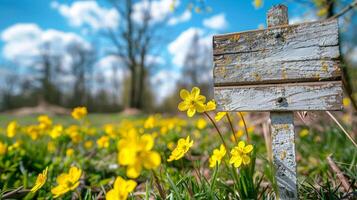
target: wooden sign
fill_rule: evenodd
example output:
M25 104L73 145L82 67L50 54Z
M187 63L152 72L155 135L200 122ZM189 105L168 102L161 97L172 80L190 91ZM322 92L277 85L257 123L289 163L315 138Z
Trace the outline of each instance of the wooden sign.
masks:
M283 25L271 27L267 29L220 35L213 36L214 78L214 94L219 110L232 111L285 111L308 110L342 110L342 89L341 74L339 62L338 20L330 20L292 25Z
M338 20L337 19L292 25L288 25L287 7L279 5L269 10L267 17L268 29L213 36L214 80L214 93L218 111L271 111L270 116L273 159L279 193L276 199L298 199L297 165L296 163L294 121L293 111L328 110L342 110L342 84L339 64Z

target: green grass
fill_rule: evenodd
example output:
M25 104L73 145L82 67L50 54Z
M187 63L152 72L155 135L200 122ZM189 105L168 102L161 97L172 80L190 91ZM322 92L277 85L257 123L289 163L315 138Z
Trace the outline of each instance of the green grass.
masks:
M195 118L181 118L187 121L188 125L178 130L174 129L163 135L156 137L154 149L159 152L162 160L161 167L154 172L143 169L140 177L136 180L139 186L136 190L143 197L159 199L163 196L174 199L234 199L244 195L242 191L246 192L247 197L269 199L273 197L276 189L272 166L268 161L263 134L255 133L251 135L252 144L254 144L257 161L251 171L244 174L244 169L237 175L232 176L231 168L223 164L218 168L214 169L208 168L208 157L221 143L212 125L208 125L205 129L199 131L199 135L195 134L198 130L195 126ZM88 150L83 147L83 142L73 143L68 135L64 135L56 139L57 149L53 154L47 152L47 144L52 139L46 136L34 141L24 135L16 136L24 142L23 151L17 151L8 154L0 160L0 190L6 191L23 186L30 188L34 183L37 173L41 172L46 166L50 166L49 182L34 197L51 197L50 191L54 184L56 176L69 168L73 164L80 167L86 174L84 182L86 189L81 192L84 199L92 199L96 196L111 188L111 182L118 175L125 177L125 167L111 169L107 166L117 163L117 142L122 137L112 138L109 148L105 149L96 148L96 141L105 134L101 128L106 124L119 124L124 121L137 121L136 125L138 130L142 129L142 133L153 134L160 131L161 126L168 126L167 122L150 129L143 129L143 120L147 115L126 116L121 114L90 114L86 117L92 127L97 127L97 132L93 135L83 134L83 141L92 140L95 146ZM311 129L307 136L301 137L297 133L296 140L299 188L301 198L312 199L336 199L355 194L347 194L342 191L338 177L330 168L325 157L332 154L334 160L349 181L355 191L356 190L357 174L357 150L339 129L333 125L325 125L323 132ZM188 135L196 142L186 157L171 163L165 162L171 152L167 146L168 142L174 142ZM37 123L37 116L15 117L17 116L0 115L0 127L4 128L10 121L17 120L21 126ZM52 116L53 124L61 124L67 127L73 124L80 124L69 116ZM219 124L228 146L232 148L234 144L230 139L230 129L222 129L229 126L222 120ZM67 148L73 148L76 153L72 158L65 157ZM12 144L11 139L5 137L0 130L0 140ZM159 187L163 190L165 194L161 194ZM70 198L70 192L66 197ZM139 199L133 197L129 199Z
M144 115L139 115L125 116L121 114L117 113L106 114L102 113L98 113L96 114L90 114L89 113L88 118L91 122L93 126L100 126L107 123L118 123L120 120L125 119L134 119L144 117ZM14 120L18 121L21 125L26 125L33 124L37 123L37 119L38 115L17 116L11 115L0 114L0 127L5 127L10 121ZM50 116L53 120L54 124L61 124L66 126L70 124L75 123L75 121L71 116L63 115L64 116L57 115L53 115L55 116Z

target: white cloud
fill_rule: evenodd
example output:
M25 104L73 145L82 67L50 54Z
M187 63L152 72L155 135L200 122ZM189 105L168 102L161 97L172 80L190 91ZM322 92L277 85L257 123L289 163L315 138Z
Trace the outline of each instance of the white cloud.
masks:
M302 16L294 16L289 19L289 24L296 24L301 23L315 21L319 19L313 14L311 13L307 13L309 14L306 14Z
M43 30L36 24L23 24L19 23L12 26L4 30L1 35L1 39L3 40L4 44L2 51L4 58L10 61L12 61L21 65L34 65L35 61L42 53L44 46L48 45L50 50L46 50L46 53L60 55L63 61L70 62L70 56L67 52L67 48L72 45L77 45L84 49L90 50L91 46L90 44L78 35L73 33L68 32L64 32L52 29Z
M163 58L159 56L147 55L146 57L146 61L147 65L161 65L165 63L165 62L164 58Z
M134 10L132 18L138 23L140 23L144 18L144 17L148 10L151 18L150 22L154 24L155 23L161 22L169 16L172 12L171 10L176 8L180 3L180 1L178 0L175 1L171 0L142 0L134 4L133 10Z
M108 56L103 57L95 63L95 70L98 72L102 72L102 73L106 79L113 79L115 75L114 73L113 75L113 68L116 68L117 70L117 77L115 77L117 80L122 81L124 80L125 76L129 75L124 65L123 60L116 56L110 55Z
M185 22L190 20L192 16L192 14L190 10L185 10L182 14L176 17L173 17L169 19L168 24L169 25L176 25L176 24Z
M156 98L157 98L157 104L163 103L162 102L165 98L166 97L172 95L175 90L173 89L176 88L176 84L180 77L180 75L178 72L166 70L161 70L153 76L152 76L150 81L152 86L153 86Z
M211 17L203 21L203 25L208 28L210 28L216 30L221 30L227 27L228 26L228 22L227 22L224 14L222 13L223 14L218 14Z
M196 34L199 38L199 45L203 47L205 47L211 49L212 38L211 35L208 35L204 33L203 29L197 28L189 28L181 33L177 38L168 45L168 49L169 53L173 56L172 62L179 67L182 67L184 63L185 58L191 46L192 41Z
M59 11L59 13L65 17L73 27L89 27L96 31L97 30L111 28L116 28L119 24L119 15L114 8L105 8L98 5L96 1L77 1L69 5L61 4L57 2L52 2L51 7Z

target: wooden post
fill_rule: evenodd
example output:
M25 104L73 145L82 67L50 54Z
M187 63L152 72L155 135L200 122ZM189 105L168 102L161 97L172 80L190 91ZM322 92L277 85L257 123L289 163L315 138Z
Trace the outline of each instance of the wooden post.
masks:
M270 112L270 117L271 121L273 162L275 167L276 178L278 186L279 194L279 199L298 199L297 179L297 175L295 145L294 120L294 115L292 111L288 111L286 112ZM269 10L267 17L267 23L268 27L283 25L288 25L288 14L287 7L283 5L278 5ZM286 100L284 96L280 96L282 97L277 97L276 104L283 104ZM275 39L279 40L279 35L277 35Z

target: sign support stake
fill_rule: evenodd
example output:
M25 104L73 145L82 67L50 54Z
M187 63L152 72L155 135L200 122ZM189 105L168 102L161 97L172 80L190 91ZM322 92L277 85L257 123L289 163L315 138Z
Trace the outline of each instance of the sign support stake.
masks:
M273 157L273 163L275 167L275 175L278 187L280 199L298 199L296 158L295 147L294 117L294 113L292 111L280 112L276 112L272 111L274 112L270 112L271 126L272 147ZM288 16L287 7L282 5L278 5L269 10L267 17L267 21L268 27L283 25L288 25ZM278 97L276 104L282 104L287 100L282 97Z

